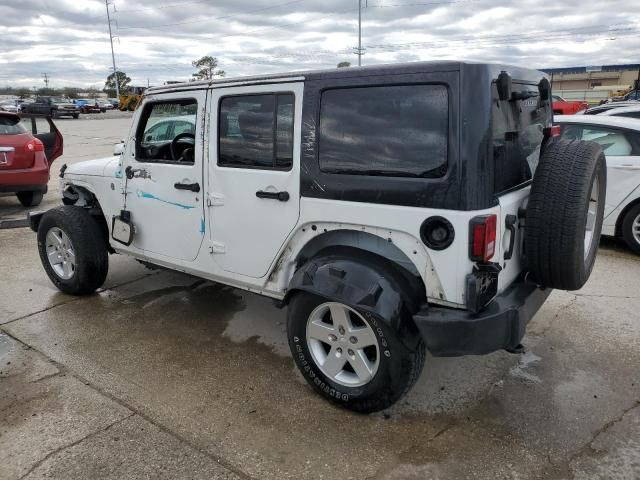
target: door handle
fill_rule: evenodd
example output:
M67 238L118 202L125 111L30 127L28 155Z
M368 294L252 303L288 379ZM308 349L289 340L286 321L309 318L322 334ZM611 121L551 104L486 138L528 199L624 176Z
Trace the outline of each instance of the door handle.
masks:
M174 184L174 188L178 189L179 190L188 190L197 193L200 191L200 187L199 183L179 183L179 182Z
M256 192L256 197L260 198L269 199L273 199L278 200L284 202L288 201L290 197L289 193L285 191L277 192L268 192L260 190Z

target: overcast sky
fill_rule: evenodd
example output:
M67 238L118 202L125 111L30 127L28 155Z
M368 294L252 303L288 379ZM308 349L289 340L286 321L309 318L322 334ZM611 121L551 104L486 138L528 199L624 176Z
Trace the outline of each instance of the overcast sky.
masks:
M509 63L539 68L627 63L640 63L640 12L638 0L536 0L517 2L502 0L369 0L362 13L363 64L386 63L440 59L463 59ZM161 84L168 80L186 80L194 70L189 63L203 55L215 55L228 76L334 67L340 61L358 62L352 50L357 44L358 0L110 0L117 67L132 77L134 85ZM53 86L90 86L102 88L111 66L105 2L97 0L0 0L0 86L43 86L42 73L47 72Z

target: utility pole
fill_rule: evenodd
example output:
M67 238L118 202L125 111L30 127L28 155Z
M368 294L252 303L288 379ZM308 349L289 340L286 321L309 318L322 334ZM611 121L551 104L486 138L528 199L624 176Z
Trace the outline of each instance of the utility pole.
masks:
M364 49L362 47L362 37L361 33L362 31L361 27L362 13L362 0L358 0L359 5L358 6L358 47L353 48L358 58L358 66L361 66L361 58L364 53ZM368 4L368 0L365 0L365 9Z
M45 94L48 93L49 85L49 80L48 75L45 71L42 75L43 75L43 79L45 84Z
M119 87L119 83L117 75L113 43L113 37L112 33L110 16L109 5L109 0L105 0L106 9L107 11L108 27L110 39L111 51L112 60L114 76L116 91L116 98L120 99L119 98L120 94Z

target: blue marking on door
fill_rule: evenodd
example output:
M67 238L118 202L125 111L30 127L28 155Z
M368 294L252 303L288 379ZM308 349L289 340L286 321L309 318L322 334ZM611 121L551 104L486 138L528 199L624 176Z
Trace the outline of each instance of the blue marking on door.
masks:
M203 234L205 233L205 222L204 217L201 217L200 224L200 233Z
M136 193L139 198L143 198L152 199L165 203L179 207L187 210L195 208L195 206L187 205L183 204L162 199L148 192L140 191L142 190L137 190Z

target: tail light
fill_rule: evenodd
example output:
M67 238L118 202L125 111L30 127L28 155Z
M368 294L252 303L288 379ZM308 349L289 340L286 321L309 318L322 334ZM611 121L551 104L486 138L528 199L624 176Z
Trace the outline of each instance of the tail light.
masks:
M25 153L38 152L44 152L44 145L39 139L35 138L30 141L26 143L24 147Z
M544 137L547 138L560 136L561 132L561 128L559 125L555 125L550 127L546 127L543 131Z
M496 245L496 238L497 216L494 214L475 217L470 221L470 250L469 255L471 260L478 262L488 262L494 256Z

